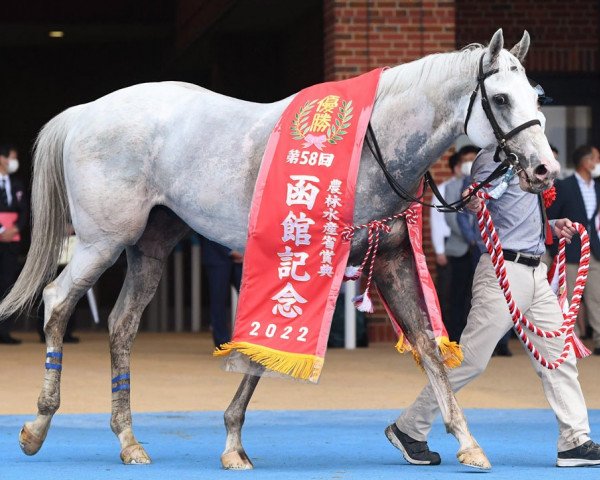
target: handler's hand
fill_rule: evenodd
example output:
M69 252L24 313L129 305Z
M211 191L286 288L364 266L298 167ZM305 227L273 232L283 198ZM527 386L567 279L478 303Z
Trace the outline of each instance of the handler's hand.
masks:
M466 205L466 208L473 213L477 213L482 209L483 201L483 200L476 196L472 196ZM465 189L462 193L462 197L465 198L469 195L470 191L470 189Z
M443 267L447 265L449 263L445 254L436 254L436 262L439 266Z
M230 258L232 259L233 263L242 263L243 261L243 253L238 251L232 250L230 253Z
M572 222L567 218L562 218L564 219L559 219L555 221L554 227L554 231L558 238L565 238L566 242L571 243L572 236L577 233L577 231Z
M7 242L12 242L14 238L18 233L19 231L16 227L12 226L3 231L0 235L0 242L9 243Z

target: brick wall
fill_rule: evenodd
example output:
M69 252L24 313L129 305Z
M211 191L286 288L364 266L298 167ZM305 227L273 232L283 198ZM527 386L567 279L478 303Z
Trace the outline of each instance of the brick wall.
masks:
M487 2L479 0L456 0L456 33L457 45L461 46L473 42L484 42L489 40L496 29L502 27L509 47L520 39L524 29L528 30L532 39L532 47L527 58L527 70L534 72L597 72L600 67L600 2L592 0L572 0L568 2L561 0L518 0Z
M422 1L411 0L407 1L373 0L354 1L324 0L324 22L325 80L337 80L354 76L379 66L386 65L392 66L414 60L428 54L443 51L455 50L455 12L454 1L444 0Z
M392 66L414 60L431 53L455 50L456 45L455 34L455 2L448 0L416 1L365 0L361 1L345 0L324 0L324 68L325 80L339 80L358 75L377 67L387 65ZM369 316L369 337L371 341L389 341L395 338L385 312L380 304L376 303L376 312ZM424 217L424 247L430 261L430 271L435 272L430 241L428 211L426 209ZM433 176L439 181L448 177L447 156L442 160L436 163L432 169Z

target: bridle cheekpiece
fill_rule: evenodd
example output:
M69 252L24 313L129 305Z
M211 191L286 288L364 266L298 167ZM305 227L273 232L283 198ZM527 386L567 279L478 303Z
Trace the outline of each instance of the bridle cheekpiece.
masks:
M525 122L506 133L502 130L495 117L492 109L490 103L485 86L485 80L491 76L499 72L498 68L490 70L487 72L483 72L483 62L486 51L481 56L479 62L479 72L477 78L477 84L471 95L464 124L464 133L468 135L467 130L468 125L471 115L473 106L479 90L481 91L481 100L482 108L492 128L495 137L498 143L494 157L495 162L500 162L499 155L500 151L504 152L506 157L505 161L519 169L518 156L508 148L507 142L513 137L523 130L532 126L541 124L540 119L535 119ZM516 70L517 66L513 66L510 70Z

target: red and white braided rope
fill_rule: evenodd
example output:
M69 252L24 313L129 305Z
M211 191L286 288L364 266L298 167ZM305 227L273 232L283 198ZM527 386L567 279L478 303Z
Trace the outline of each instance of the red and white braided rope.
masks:
M588 234L584 227L578 223L573 223L581 239L581 258L569 311L563 314L565 320L559 329L552 331L545 331L537 327L527 319L516 305L510 287L506 272L502 246L485 201L477 215L478 223L482 239L491 258L500 287L503 291L516 332L523 343L542 366L549 369L557 369L567 357L571 348L577 349L577 340L574 336L573 330L587 278L589 268L590 246ZM542 356L532 343L521 325L525 327L538 336L548 338L554 338L565 334L565 341L562 353L555 361L550 362ZM559 243L558 265L559 271L559 288L561 292L566 286L566 242L564 238ZM480 198L487 200L493 197L481 190L476 193Z
M344 278L348 280L355 280L359 278L370 259L368 276L364 293L354 298L353 301L359 310L364 311L373 312L373 308L369 296L374 266L380 239L380 230L388 233L392 230L387 223L398 218L405 217L407 221L416 221L416 213L410 208L405 211L380 220L373 220L367 224L353 225L345 226L341 233L342 240L346 241L350 241L353 237L356 231L363 229L368 229L368 247L362 262L358 269L349 277Z

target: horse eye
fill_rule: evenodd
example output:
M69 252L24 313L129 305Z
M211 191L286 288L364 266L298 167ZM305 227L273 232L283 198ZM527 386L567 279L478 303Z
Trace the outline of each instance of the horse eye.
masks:
M509 103L508 98L508 96L504 94L496 94L498 95L494 95L493 99L496 105L503 106L501 105L506 105Z

